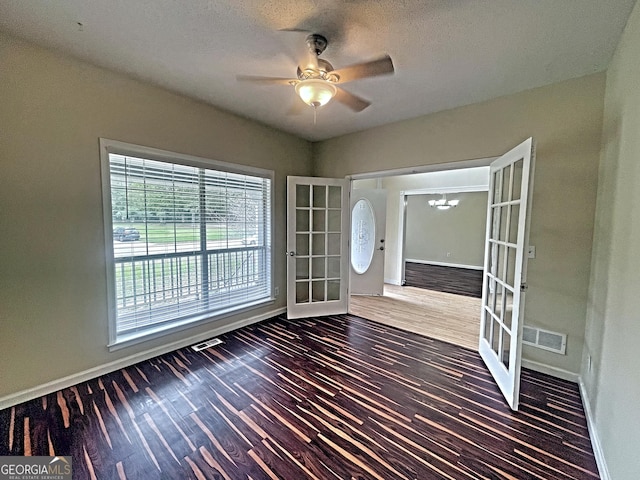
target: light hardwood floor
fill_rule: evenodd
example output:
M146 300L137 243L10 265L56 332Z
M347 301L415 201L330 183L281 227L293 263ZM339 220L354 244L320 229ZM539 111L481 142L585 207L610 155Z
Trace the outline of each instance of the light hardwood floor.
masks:
M478 348L481 304L481 299L411 287L385 284L383 296L351 296L349 313L409 331L475 350Z

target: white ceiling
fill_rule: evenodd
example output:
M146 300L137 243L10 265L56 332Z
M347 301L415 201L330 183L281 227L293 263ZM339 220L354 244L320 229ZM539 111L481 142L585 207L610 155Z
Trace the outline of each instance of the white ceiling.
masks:
M488 99L606 69L636 0L182 0L0 0L0 29L113 70L120 71L310 140L321 140L364 129ZM319 110L315 126L311 106L298 115L287 114L293 103L300 101L290 86L266 86L236 82L236 74L295 77L296 61L305 51L305 33L281 31L294 28L325 34L330 43L323 56L337 68L373 59L387 52L393 59L396 75L358 80L345 85L345 89L374 103L359 114L334 101Z

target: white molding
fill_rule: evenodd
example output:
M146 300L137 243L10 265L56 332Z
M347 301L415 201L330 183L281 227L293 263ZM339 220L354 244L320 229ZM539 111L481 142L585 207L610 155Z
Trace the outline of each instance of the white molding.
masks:
M174 324L165 329L161 328L155 329L151 328L143 335L137 335L130 336L107 346L110 352L126 348L168 335L177 333L203 324L222 320L229 317L241 315L252 311L259 307L265 307L274 303L275 299L271 298L265 300L261 300L247 304L233 307L217 312L214 317L209 313L198 315Z
M580 378L578 383L587 422L588 430L594 455L601 479L604 480L611 480L611 476L609 472L601 443L596 429L595 420L586 388L583 382L582 378Z
M401 283L399 279L395 278L384 278L384 283L394 285L401 286Z
M80 383L155 357L202 341L276 316L286 312L286 308L283 307L261 314L239 320L210 330L204 333L179 340L141 352L95 367L31 388L5 396L0 398L0 410L10 407L15 405Z
M108 156L109 153L135 157L142 157L163 162L170 162L174 163L177 160L186 165L203 168L215 168L234 173L244 175L248 174L270 179L275 182L275 171L257 167L235 163L226 162L179 152L175 152L101 137L99 140L99 145L102 153Z
M408 258L404 260L407 262L416 263L430 265L460 268L483 271L483 266L476 266L450 263L434 261L428 261L417 259L410 259Z
M395 169L385 170L373 172L354 174L347 176L350 180L358 180L383 177L434 172L472 168L489 166L494 160L500 157L485 157L483 158L471 159L451 162Z
M521 363L522 367L542 373L565 380L570 381L575 383L579 383L580 379L579 374L566 370L556 367L534 361L522 358Z
M404 284L405 278L405 265L404 258L406 247L406 223L407 201L407 197L402 193L400 193L399 198L398 224L397 235L397 241L396 262L397 272L399 276L398 280L400 285Z
M489 186L488 184L476 185L441 187L433 187L400 191L401 195L427 195L436 194L459 193L482 192L488 192Z

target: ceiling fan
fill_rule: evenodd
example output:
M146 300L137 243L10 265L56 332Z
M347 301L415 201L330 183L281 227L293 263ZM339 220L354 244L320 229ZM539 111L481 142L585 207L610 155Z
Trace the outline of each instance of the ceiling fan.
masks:
M289 78L243 75L238 75L236 80L258 83L293 86L299 97L308 105L315 109L326 104L333 98L356 112L360 112L372 103L347 91L338 86L359 79L394 73L393 62L388 54L371 61L357 64L335 70L331 64L326 60L319 58L328 45L327 39L319 34L309 34L306 39L306 43L309 50L309 57L305 63L297 67L297 78Z

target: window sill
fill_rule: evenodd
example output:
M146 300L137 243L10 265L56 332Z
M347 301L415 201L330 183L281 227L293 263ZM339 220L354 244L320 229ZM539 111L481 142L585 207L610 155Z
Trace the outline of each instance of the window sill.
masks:
M204 314L187 318L181 321L144 330L145 331L121 335L114 342L107 345L110 352L116 351L125 348L168 335L192 328L207 323L216 321L253 310L259 307L269 305L275 303L275 298L269 298L264 300L260 300L250 304L245 304L220 311L213 314Z

